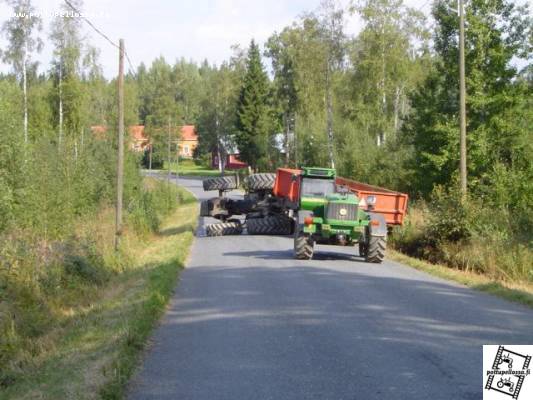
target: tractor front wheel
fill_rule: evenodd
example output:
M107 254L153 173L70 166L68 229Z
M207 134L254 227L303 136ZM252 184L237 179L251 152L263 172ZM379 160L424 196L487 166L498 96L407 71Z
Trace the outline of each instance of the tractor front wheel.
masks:
M314 250L314 242L311 236L301 231L296 231L294 238L294 254L295 258L303 260L308 260L312 258Z
M366 243L364 240L360 240L358 243L359 251L359 256L362 257L366 257L367 250Z
M382 263L385 256L386 246L386 236L370 236L368 240L368 244L365 245L365 261L373 263Z

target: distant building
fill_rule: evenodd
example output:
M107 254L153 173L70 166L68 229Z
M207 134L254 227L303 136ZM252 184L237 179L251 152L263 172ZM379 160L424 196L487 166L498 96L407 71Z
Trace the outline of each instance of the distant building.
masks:
M133 125L128 127L129 139L129 146L132 151L137 152L143 152L149 148L150 142L150 138L145 133L145 129L144 125Z
M195 150L198 145L198 136L194 125L185 125L180 128L180 132L178 140L173 143L177 143L179 157L192 158ZM146 133L144 125L133 125L128 127L127 131L128 135L126 139L128 148L135 152L143 152L150 148L150 135ZM90 127L95 138L102 140L106 138L107 134L107 127L100 125Z
M178 140L178 156L185 158L192 158L194 154L194 150L198 147L198 136L194 125L183 125L180 130L180 136Z
M96 125L98 126L91 126L91 132L96 139L101 140L105 139L107 134L107 127L100 125Z
M224 169L234 170L246 168L248 167L248 164L240 160L239 159L239 154L227 154L224 163ZM219 162L217 153L213 151L212 156L212 168L217 169L219 168Z

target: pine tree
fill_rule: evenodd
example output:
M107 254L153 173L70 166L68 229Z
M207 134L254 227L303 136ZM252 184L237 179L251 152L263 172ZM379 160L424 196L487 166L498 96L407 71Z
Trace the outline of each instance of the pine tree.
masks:
M268 102L269 88L269 80L262 64L259 48L252 39L248 53L247 66L237 106L236 131L236 140L239 150L241 159L249 164L254 170L267 168L268 164L268 158L271 139L269 133L269 129L271 124L270 107Z

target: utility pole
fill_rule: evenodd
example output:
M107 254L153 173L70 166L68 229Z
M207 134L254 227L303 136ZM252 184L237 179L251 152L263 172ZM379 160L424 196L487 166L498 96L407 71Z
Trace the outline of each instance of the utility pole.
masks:
M168 130L168 141L167 145L168 155L168 164L167 179L167 183L170 184L171 174L171 131L170 133L171 128L170 119L170 115L168 118L167 132Z
M179 142L181 133L177 134L175 150L176 160L176 185L178 185L179 181Z
M117 188L116 211L115 251L118 251L120 243L120 239L122 234L122 223L123 189L123 170L124 148L124 40L120 38L119 45L119 74L117 83L118 87L118 153L117 176Z
M149 169L151 172L152 168L152 154L153 148L153 144L150 140L149 149Z
M465 60L464 37L464 4L463 0L459 0L460 31L459 44L460 49L459 53L460 91L460 177L461 193L464 198L467 193L467 165L466 158L467 154L466 145L466 96L465 73Z

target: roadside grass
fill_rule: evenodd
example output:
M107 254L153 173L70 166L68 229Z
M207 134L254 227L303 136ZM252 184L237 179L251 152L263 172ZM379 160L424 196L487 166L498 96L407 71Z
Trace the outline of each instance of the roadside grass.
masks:
M118 399L123 397L126 382L133 372L148 336L162 314L175 286L179 271L184 266L193 237L198 211L196 202L192 195L183 189L179 189L181 202L177 209L163 220L158 233L149 234L142 238L135 236L128 241L127 234L122 245L128 247L130 264L124 270L111 276L105 285L92 287L88 303L65 308L63 321L48 334L50 342L44 351L39 352L29 365L25 365L14 383L0 389L0 399Z
M417 258L411 257L392 249L387 249L387 257L392 260L408 265L416 269L439 277L445 279L454 281L476 290L488 293L507 300L525 305L529 307L533 308L533 285L525 283L512 283L500 280L495 280L483 275L474 272L451 268L443 265L430 263Z
M176 162L171 163L171 171L174 173L178 172L180 175L189 176L199 176L206 177L217 176L221 176L221 175L218 169L209 168L204 165L197 165L193 160L185 159L175 163ZM165 161L163 170L168 170L168 163Z

